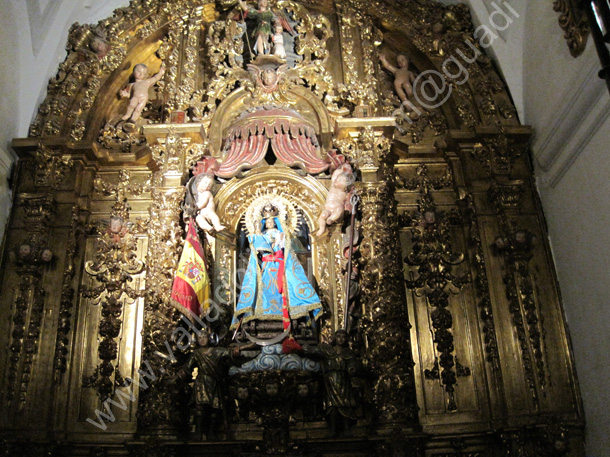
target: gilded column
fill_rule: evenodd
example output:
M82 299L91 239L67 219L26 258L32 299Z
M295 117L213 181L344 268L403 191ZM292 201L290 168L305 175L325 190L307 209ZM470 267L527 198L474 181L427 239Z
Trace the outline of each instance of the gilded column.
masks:
M140 382L140 402L138 410L138 425L141 431L174 434L184 416L178 408L177 393L172 386L163 382L173 371L172 363L179 352L172 334L179 325L180 315L172 305L170 299L173 277L178 262L182 229L180 225L181 204L184 198L183 175L188 167L185 160L189 152L189 140L170 130L165 138L159 138L159 143L153 147L153 157L159 169L153 177L152 204L149 210L150 215L148 229L149 238L146 281L148 285L145 298L143 333L143 350L140 376L147 378L144 383Z
M374 398L380 423L387 425L401 425L408 427L418 422L410 338L410 326L407 315L396 207L391 180L391 171L386 163L391 147L390 132L384 118L373 120L367 120L367 125L345 125L345 130L348 134L346 139L335 141L342 151L359 170L363 181L357 188L360 197L362 241L360 249L362 256L363 327L366 344L365 358L374 378Z
M395 205L390 186L385 182L363 183L360 189L362 216L362 227L363 241L361 247L364 262L362 286L366 309L364 323L367 342L367 351L366 358L375 377L374 388L374 396L380 421L384 423L394 423L415 424L417 420L417 411L410 340L410 326L406 310L406 299L404 290L400 257L400 244L397 227Z

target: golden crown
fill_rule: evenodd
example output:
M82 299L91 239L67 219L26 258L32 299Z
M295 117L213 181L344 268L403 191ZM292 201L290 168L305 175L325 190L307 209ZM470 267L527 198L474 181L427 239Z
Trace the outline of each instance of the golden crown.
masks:
M278 209L274 206L270 204L268 204L263 207L262 212L262 216L265 218L278 216Z

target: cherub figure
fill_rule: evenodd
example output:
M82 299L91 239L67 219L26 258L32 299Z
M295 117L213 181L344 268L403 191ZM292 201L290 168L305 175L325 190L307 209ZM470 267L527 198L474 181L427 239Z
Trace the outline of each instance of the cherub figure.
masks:
M127 234L128 230L127 225L121 216L116 215L111 217L109 223L107 227L106 232L110 239L115 243L119 243L121 239Z
M32 247L29 243L25 242L19 246L18 250L18 254L19 258L23 260L30 257L32 253Z
M316 235L320 236L326 231L326 227L342 220L344 216L345 206L348 199L350 188L355 181L355 177L349 164L343 164L333 172L331 180L331 186L326 201L325 206L318 219L318 224L319 228Z
M272 36L273 46L273 55L274 55L282 59L286 59L286 51L284 46L283 27L279 22L275 24L275 32Z
M53 251L48 247L46 247L42 249L40 256L40 260L45 263L48 263L52 261L53 257Z
M149 98L149 89L161 79L165 72L165 66L162 62L159 72L150 78L148 76L148 67L141 63L134 66L133 75L135 82L129 84L120 91L120 95L125 98L130 97L130 100L126 112L121 120L129 120L134 123L139 119L144 108Z
M266 96L272 96L277 91L282 80L288 69L288 65L284 64L280 65L276 68L267 66L263 67L252 64L248 64L247 67L249 73L256 86L256 90L261 92Z
M394 75L394 85L396 92L402 103L406 106L407 110L412 111L408 105L409 98L413 96L413 86L416 76L413 72L408 69L409 63L408 58L404 55L400 53L397 57L398 68L395 67L388 62L387 58L384 54L380 54L379 58L383 67Z
M213 229L217 231L223 231L226 227L220 223L220 219L215 210L215 205L211 189L214 182L214 178L213 175L205 174L200 174L195 178L194 187L196 192L195 195L195 202L197 210L196 221L199 227L208 232Z

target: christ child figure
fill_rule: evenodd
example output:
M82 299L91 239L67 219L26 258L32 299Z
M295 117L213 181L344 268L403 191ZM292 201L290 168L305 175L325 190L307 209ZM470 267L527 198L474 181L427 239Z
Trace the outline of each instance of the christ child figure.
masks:
M196 192L195 196L195 200L197 211L196 221L199 227L206 231L210 231L213 229L216 231L223 231L226 227L220 223L220 219L215 210L215 205L212 192L211 191L214 181L213 175L205 174L200 174L195 181L195 188Z
M159 72L150 78L148 76L148 67L141 63L134 66L133 72L134 82L129 84L120 91L120 95L125 98L130 97L130 100L126 112L121 120L129 120L135 123L141 116L141 114L149 98L149 89L161 79L165 72L165 66L162 62Z
M333 172L331 180L331 186L326 201L325 206L318 219L318 224L319 228L316 235L320 236L325 232L326 227L342 220L344 215L345 207L349 194L349 190L356 179L349 164L343 164Z
M394 75L394 87L399 98L408 111L411 111L409 98L413 96L413 84L416 77L414 73L408 69L409 63L408 58L404 55L401 54L397 56L398 69L389 63L385 55L381 54L379 57L383 67Z
M272 36L273 46L273 55L274 55L282 59L286 59L286 51L284 45L283 28L280 22L276 23L274 28L275 32Z

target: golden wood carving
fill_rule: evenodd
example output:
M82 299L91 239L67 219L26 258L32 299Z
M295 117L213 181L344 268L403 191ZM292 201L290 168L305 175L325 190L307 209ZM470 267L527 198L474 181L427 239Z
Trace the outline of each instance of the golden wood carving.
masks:
M3 415L0 451L8 455L79 454L177 455L183 453L258 455L265 449L307 455L380 455L413 456L584 455L580 399L545 234L527 162L530 127L520 125L505 85L475 39L468 7L431 1L366 0L269 0L268 10L289 22L282 35L288 57L251 56L244 30L256 24L231 0L135 0L95 25L73 25L68 38L66 62L61 63L26 137L12 143L21 160L16 175L14 212L7 233L0 299L0 341L9 351L0 361ZM252 168L244 167L229 180L216 176L212 190L218 215L226 229L211 236L201 233L215 302L222 313L216 331L229 323L240 283L239 229L253 203L278 196L313 230L326 198L339 151L354 170L360 201L355 219L359 240L353 261L356 298L347 330L358 369L348 373L339 369L344 388L347 380L357 403L351 425L323 403L326 373L308 374L309 390L298 391L300 373L234 378L221 369L226 409L212 412L218 426L216 442L191 435L196 412L188 383L176 371L193 349L179 346L175 332L186 325L169 297L184 238L184 183L205 164L209 173L225 162L227 136L240 133L240 116L268 105L298 113L329 167L314 175L288 166L267 150ZM330 344L345 321L347 216L321 236L308 239L313 284L324 305L318 340ZM441 107L423 108L414 119L402 109L391 78L378 63L380 54L392 61L400 54L408 57L411 71L436 70L452 93ZM150 94L141 122L132 128L118 122L128 102L117 99L137 62L156 70L163 62L167 71ZM444 61L463 52L469 80L459 85L443 72ZM279 375L282 405L266 401L265 382ZM113 414L104 431L90 425L96 410ZM123 409L99 399L118 399L131 388L134 396ZM124 218L119 231L107 230L110 215ZM341 422L351 437L335 439ZM286 123L294 138L302 123ZM239 366L251 356L242 355L227 365ZM222 335L220 347L229 347L231 335ZM41 392L53 382L53 399ZM274 125L262 119L263 135ZM44 248L62 246L58 254ZM340 419L327 425L322 418Z
M406 301L398 252L395 248L398 235L396 215L389 193L388 185L383 184L365 184L358 189L362 204L362 228L363 240L360 248L363 258L362 287L365 305L363 312L363 328L367 341L367 357L375 376L374 391L381 419L385 421L409 424L416 420L416 413L412 399L415 392L409 373L412 368L412 359L405 342L409 340L407 319L404 305Z
M466 210L467 220L470 225L470 235L471 249L473 253L471 256L473 264L472 271L472 280L478 294L480 311L483 324L486 358L496 370L500 367L498 348L498 344L496 335L491 296L489 290L489 280L487 275L485 258L476 207L475 206L472 195L468 194L464 198L466 205Z
M560 14L558 19L560 27L564 30L564 38L566 39L570 52L573 57L578 57L584 51L589 33L590 33L585 12L579 4L571 0L555 0L553 3L553 9Z
M56 383L66 371L68 362L69 337L72 330L71 321L75 295L75 290L73 286L74 277L76 273L75 258L78 248L77 240L81 235L83 230L79 215L78 207L74 206L72 212L72 217L66 252L67 253L63 277L61 297L57 328L58 328L55 346L54 371L54 379Z
M466 376L470 374L470 368L461 367L454 352L454 336L452 330L453 317L449 305L449 295L459 293L463 285L471 281L468 273L454 273L455 267L463 263L465 254L454 251L451 244L450 225L460 222L457 214L438 212L430 190L445 187L451 180L451 174L446 175L437 180L430 179L426 165L422 165L417 169L418 179L417 186L421 197L418 201L418 215L412 219L411 232L412 249L405 259L406 263L412 267L409 271L409 278L406 282L407 288L414 291L417 296L424 296L432 309L430 313L434 334L434 339L439 357L435 359L435 366L424 371L426 379L441 379L447 394L447 408L451 411L457 410L454 388L458 376Z

